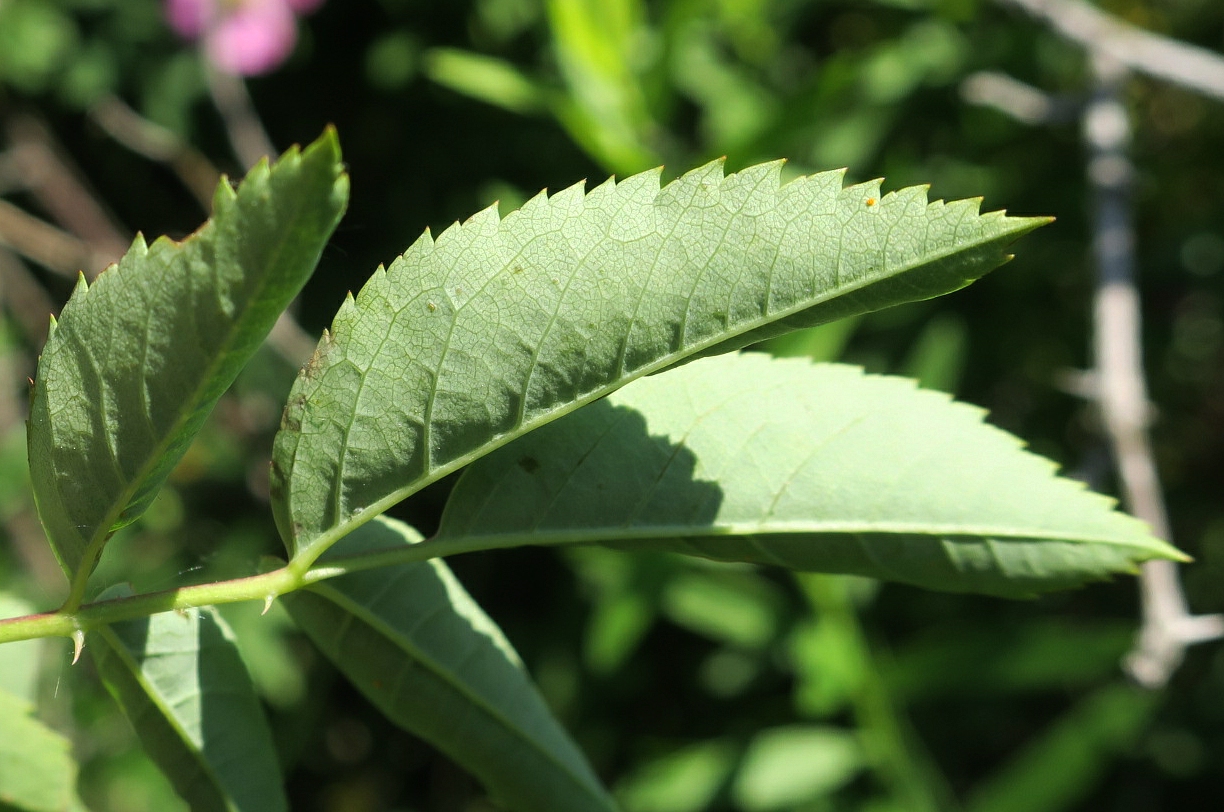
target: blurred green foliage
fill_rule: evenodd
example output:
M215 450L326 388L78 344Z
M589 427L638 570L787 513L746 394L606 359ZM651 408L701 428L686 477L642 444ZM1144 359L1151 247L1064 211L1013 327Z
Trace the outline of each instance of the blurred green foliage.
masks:
M906 374L991 409L992 419L1106 491L1113 483L1093 411L1063 389L1069 371L1087 366L1091 275L1084 158L1075 117L1034 127L965 101L960 88L975 71L1000 71L1072 103L1085 96L1089 71L1082 53L1029 20L985 0L384 0L362 3L332 1L307 20L296 55L280 71L248 83L255 107L278 149L312 138L330 121L342 135L353 181L352 206L297 310L311 335L324 328L343 296L417 237L499 200L505 210L540 190L666 164L668 177L721 154L732 168L784 156L792 173L846 166L853 181L883 174L890 188L930 182L935 197L985 196L986 207L1059 218L1030 238L1017 262L957 295L787 337L768 349ZM1118 666L1138 616L1134 584L1122 582L1023 603L594 550L493 552L453 561L455 571L517 646L555 708L631 812L709 810L1134 810L1215 808L1224 801L1224 651L1212 644L1195 649L1166 692L1146 695L1125 685ZM1224 234L1224 106L1152 80L1128 83L1138 180L1138 243L1156 447L1178 544L1199 559L1184 572L1197 611L1224 610ZM232 174L237 171L198 56L169 33L156 0L0 0L0 190L5 202L91 241L41 198L15 126L31 117L45 123L54 150L123 233L181 235L201 219L198 205L168 166L116 143L96 112L116 97ZM441 757L391 726L326 666L281 614L243 606L224 610L270 709L296 809L489 810L476 784ZM226 399L147 517L115 539L111 564L137 573L139 590L234 573L277 545L266 503L266 458L294 366L266 348ZM85 665L69 668L65 646L53 641L0 651L0 685L38 703L42 719L74 736L84 800L95 810L175 809L172 796ZM57 307L71 281L35 262L24 276L0 264L5 323L0 342L0 577L6 614L54 606L64 587L37 528L24 479L24 387L41 341L22 280ZM1206 0L1109 0L1107 10L1156 32L1224 51L1224 5ZM450 482L440 483L397 510L402 518L431 533Z

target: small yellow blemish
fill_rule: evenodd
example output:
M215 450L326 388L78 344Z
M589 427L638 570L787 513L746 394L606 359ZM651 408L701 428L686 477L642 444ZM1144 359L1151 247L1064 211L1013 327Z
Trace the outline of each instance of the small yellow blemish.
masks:
M430 312L434 312L437 308L436 304L432 302L427 302L427 308Z
M876 198L870 197L866 199L866 205L869 207L875 206L878 202Z

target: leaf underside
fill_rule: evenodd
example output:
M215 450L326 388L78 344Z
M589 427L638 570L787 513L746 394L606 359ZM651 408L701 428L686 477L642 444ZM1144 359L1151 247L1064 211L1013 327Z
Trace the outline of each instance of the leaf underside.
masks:
M349 574L281 598L295 621L343 673L390 719L437 747L475 775L501 804L520 812L607 812L616 808L581 753L549 711L500 629L482 612L442 562L436 560ZM380 516L344 539L332 552L357 553L369 549L387 549L419 541L420 535L404 524Z
M982 422L983 412L900 378L863 374L858 368L743 353L702 360L660 376L641 379L601 401L513 442L470 466L452 492L436 540L441 549L594 542L627 549L669 550L720 560L782 565L789 569L861 574L933 588L1020 597L1134 570L1138 561L1182 557L1175 549L1154 538L1144 524L1112 509L1113 502L1055 474L1053 463L1023 450L1018 438Z
M550 197L538 196L502 220L493 207L433 238L427 233L385 271L379 268L354 301L348 298L293 389L276 443L272 476L277 522L292 554L308 561L352 528L429 483L511 440L635 379L699 355L725 352L781 332L956 290L1005 261L1005 245L1046 220L978 213L978 200L928 203L924 188L911 188L880 197L879 181L843 188L841 172L821 173L780 185L778 162L726 176L719 162L695 170L660 189L658 171L603 184L587 193L578 185Z
M195 812L277 812L288 808L272 736L254 688L228 628L212 608L158 614L143 619L118 623L91 633L88 647L104 684L128 717L149 756L164 772L177 791Z
M117 529L137 518L147 507L209 413L313 271L323 247L345 208L348 190L335 134L330 130L306 151L290 150L270 168L265 162L254 168L236 191L223 181L214 198L214 216L180 244L163 237L148 246L139 236L125 256L88 286L82 277L47 340L33 389L28 434L32 481L39 513L55 553L71 578L81 569L92 571L106 539Z

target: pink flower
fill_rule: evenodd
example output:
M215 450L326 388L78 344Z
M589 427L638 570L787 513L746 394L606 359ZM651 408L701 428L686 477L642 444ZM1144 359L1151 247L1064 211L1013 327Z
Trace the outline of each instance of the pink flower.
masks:
M180 36L190 40L202 39L203 49L209 61L224 72L245 75L255 75L268 72L280 65L291 53L296 41L296 16L312 12L324 0L166 0L165 8L168 23Z

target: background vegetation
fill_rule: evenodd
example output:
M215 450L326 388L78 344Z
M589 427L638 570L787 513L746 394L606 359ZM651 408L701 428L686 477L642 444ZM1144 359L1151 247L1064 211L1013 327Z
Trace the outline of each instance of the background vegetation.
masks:
M283 67L246 85L263 124L278 150L337 125L353 179L351 208L298 306L297 319L312 337L326 325L343 297L430 227L436 231L498 200L505 211L540 190L666 164L666 178L721 154L732 168L785 156L793 173L846 166L851 181L884 175L888 188L930 182L934 197L985 196L985 207L1059 218L1024 241L1019 259L957 295L827 327L769 349L904 374L990 409L991 419L1106 492L1116 487L1094 409L1075 394L1090 363L1091 229L1079 111L1092 73L1082 50L1005 4L976 0L471 0L332 0L302 22L297 50ZM453 569L514 642L552 704L631 812L704 810L1135 810L1215 808L1224 797L1224 650L1211 644L1194 649L1166 689L1147 693L1128 684L1119 667L1138 624L1136 586L1128 580L1024 603L930 593L906 587L600 551L517 550L454 559ZM178 171L242 173L198 52L173 35L156 0L0 0L0 467L0 586L28 602L4 608L4 617L57 604L65 584L41 537L24 480L25 387L52 312L65 300L78 267L92 274L116 257L133 233L185 235L205 214ZM1200 612L1224 611L1224 232L1224 104L1154 79L1126 83L1136 177L1137 243L1156 454L1171 512L1173 541L1198 559L1183 571L1190 603ZM295 807L305 810L490 810L473 780L371 710L279 615L240 605L224 612L243 633L248 664L272 709ZM265 351L226 399L154 508L112 545L115 566L142 572L139 590L224 572L279 546L266 503L266 466L278 412L302 355L291 339ZM0 683L38 701L44 719L77 732L83 795L94 810L171 810L177 802L85 665L70 669L66 644L51 640L0 648ZM1132 24L1217 51L1224 50L1224 6L1210 0L1111 0L1101 6ZM1029 124L980 103L983 71L1007 75L1050 94L1048 116ZM395 511L429 534L450 483L444 481ZM15 667L17 646L42 646L41 668Z

